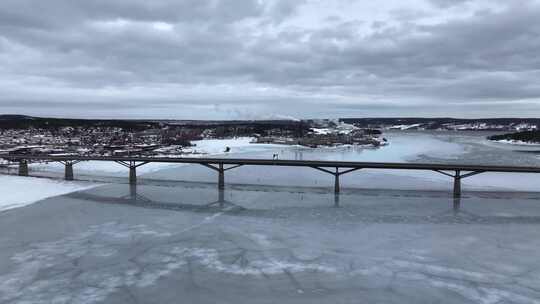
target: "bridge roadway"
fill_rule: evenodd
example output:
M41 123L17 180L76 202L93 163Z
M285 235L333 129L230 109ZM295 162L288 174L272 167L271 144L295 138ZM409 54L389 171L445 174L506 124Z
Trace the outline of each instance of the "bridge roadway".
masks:
M474 165L448 164L408 163L329 161L305 160L250 159L238 158L192 158L184 157L180 158L162 157L136 157L94 156L82 156L72 155L50 156L16 155L0 156L7 160L19 163L19 175L28 177L28 163L32 161L42 161L59 162L65 165L65 180L73 180L73 165L82 161L111 161L121 164L129 169L129 184L136 184L136 168L151 162L200 164L218 172L218 189L224 189L224 176L226 171L245 165L268 166L309 167L335 176L334 192L339 194L340 188L339 177L344 174L363 169L387 169L410 170L426 170L438 172L454 179L453 197L461 197L461 179L486 172L536 173L540 173L540 167L498 166Z

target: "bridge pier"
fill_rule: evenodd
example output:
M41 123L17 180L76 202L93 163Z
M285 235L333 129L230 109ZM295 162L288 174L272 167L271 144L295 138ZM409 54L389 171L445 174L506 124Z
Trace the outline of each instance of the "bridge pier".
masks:
M349 169L345 171L339 172L339 167L335 167L335 172L333 172L327 169L319 167L313 166L311 167L315 169L329 174L330 174L334 176L334 193L339 195L340 191L340 176L344 174L348 173L362 169L363 168L355 168Z
M455 170L454 183L453 194L454 198L458 198L461 197L461 179L460 172L458 169L456 172Z
M243 165L236 165L226 168L225 168L223 163L218 163L217 166L209 164L203 163L199 163L202 165L218 172L218 189L221 190L225 189L225 171L227 171L241 166Z
M19 159L18 174L20 176L28 176L29 171L28 166L28 162L27 160L21 159L20 161Z
M461 180L465 178L479 174L486 172L484 171L472 171L468 173L464 174L461 174L461 170L455 170L455 174L451 174L446 172L442 170L432 170L434 171L450 177L453 178L454 182L453 187L453 196L455 199L460 198L462 193L461 188Z
M137 177L136 168L146 164L150 162L151 161L146 161L139 163L135 161L131 161L127 162L128 161L114 161L117 163L129 169L129 184L132 185L136 185L137 183Z
M65 180L70 181L74 180L73 165L74 165L81 161L66 160L64 161L58 161L65 166L65 175L64 173Z
M222 163L220 163L218 167L218 188L219 190L223 190L225 188L224 183L224 173L225 171Z
M340 183L339 179L340 175L339 172L339 168L335 167L336 173L334 175L335 178L334 191L335 194L339 194L340 192Z
M137 180L136 167L134 166L130 166L129 169L129 184L131 185L135 185L137 184Z
M72 181L74 179L73 168L73 163L69 162L66 162L65 167L65 180Z

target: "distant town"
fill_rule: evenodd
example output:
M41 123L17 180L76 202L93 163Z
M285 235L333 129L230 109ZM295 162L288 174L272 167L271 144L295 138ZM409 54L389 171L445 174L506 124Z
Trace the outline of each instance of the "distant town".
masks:
M272 144L295 145L314 148L327 146L358 145L375 148L389 144L382 132L389 130L453 130L457 131L476 130L505 131L527 131L536 134L540 121L536 119L486 119L470 120L443 118L438 119L418 118L385 118L294 120L254 121L172 121L168 120L156 121L128 120L92 120L45 118L15 115L0 115L0 155L23 154L63 155L68 154L100 156L121 156L134 155L157 156L178 156L201 153L193 146L194 141L205 139L219 139L241 137L251 137L254 144Z
M382 138L379 130L361 128L336 120L304 121L146 121L84 120L45 118L39 118L24 116L4 116L0 121L0 155L24 154L41 155L60 155L115 156L141 155L148 156L181 156L201 153L192 143L197 140L251 137L253 144L272 144L295 145L314 147L342 145L363 145L375 147L387 144L386 139ZM228 152L226 146L223 152Z

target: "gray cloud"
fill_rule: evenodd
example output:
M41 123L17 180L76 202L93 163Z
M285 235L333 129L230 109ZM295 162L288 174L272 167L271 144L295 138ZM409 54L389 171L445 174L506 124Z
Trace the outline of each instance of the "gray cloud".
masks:
M445 8L447 8L455 6L460 5L467 2L471 2L473 0L429 0L432 4L438 7Z
M386 116L413 115L421 110L424 115L487 116L540 114L540 17L540 5L535 1L520 0L493 8L472 0L455 15L445 12L451 1L431 0L426 5L390 7L385 17L370 18L347 7L351 2L343 0L342 16L327 11L316 2L276 0L272 1L242 0L126 1L4 0L0 11L0 111L50 115L137 116L146 115L171 118L234 118L283 115L310 117L319 116ZM470 105L472 110L465 110L464 105Z

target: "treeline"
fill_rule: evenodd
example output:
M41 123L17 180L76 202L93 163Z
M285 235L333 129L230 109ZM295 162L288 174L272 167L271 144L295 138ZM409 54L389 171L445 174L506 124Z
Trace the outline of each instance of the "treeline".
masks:
M212 130L216 137L249 136L256 134L266 135L271 134L286 134L298 137L305 135L309 130L310 124L304 121L280 120L263 120L257 121L253 120L243 121L206 121L140 120L118 120L84 119L49 118L25 116L23 115L0 115L0 130L13 129L28 129L33 128L54 131L64 127L85 128L108 127L115 128L113 127L121 128L126 131L141 131L151 129L176 129L188 133L197 134L197 136L206 130Z
M402 118L390 117L384 118L343 118L339 120L346 123L353 124L363 128L383 126L394 125L407 125L420 124L427 129L437 129L442 127L447 124L463 124L484 123L492 125L501 125L506 126L525 123L540 125L540 118L489 118L467 119L443 117L441 118L430 118L414 117Z
M540 131L522 131L524 132L508 133L506 134L489 136L488 139L491 140L512 140L535 143L540 143Z
M159 127L160 124L157 122L136 120L111 120L89 119L77 119L55 118L47 118L18 115L0 115L0 129L27 129L31 128L52 130L67 127L117 127L125 130L138 131Z

